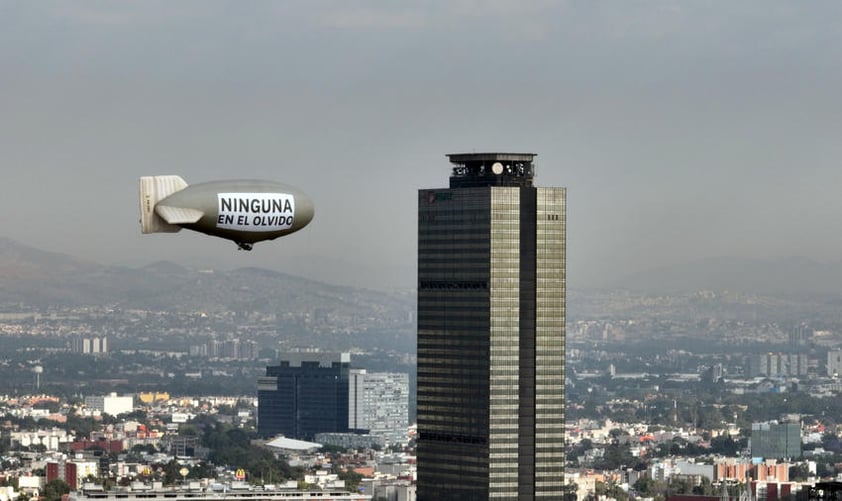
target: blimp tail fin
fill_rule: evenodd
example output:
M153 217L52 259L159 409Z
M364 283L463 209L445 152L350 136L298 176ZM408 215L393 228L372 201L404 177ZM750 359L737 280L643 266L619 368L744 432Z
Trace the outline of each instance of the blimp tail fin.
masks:
M143 234L163 232L178 232L181 228L166 221L155 212L156 205L159 201L176 192L185 189L189 185L178 175L164 175L162 176L144 176L140 178L140 199L141 225Z
M157 205L156 212L163 220L172 225L177 224L186 224L198 222L204 214L203 212L195 209L179 207L176 207Z

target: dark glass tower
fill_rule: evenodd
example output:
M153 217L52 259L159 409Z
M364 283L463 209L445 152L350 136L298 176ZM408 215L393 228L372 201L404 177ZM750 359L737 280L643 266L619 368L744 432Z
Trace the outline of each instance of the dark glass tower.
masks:
M453 167L449 189L420 189L418 205L418 501L561 499L563 482L564 362L566 280L566 189L533 187L534 154L510 153L448 154Z
M328 432L348 432L350 354L308 353L290 353L280 357L279 365L267 367L265 376L258 379L258 431L261 436L270 437L278 435L301 440L313 440L317 433Z

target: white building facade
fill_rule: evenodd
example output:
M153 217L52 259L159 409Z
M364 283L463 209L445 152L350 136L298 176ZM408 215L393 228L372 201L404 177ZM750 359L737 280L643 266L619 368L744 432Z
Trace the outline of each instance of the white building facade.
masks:
M107 396L97 396L85 397L85 405L90 410L115 416L122 414L133 412L133 405L134 397L130 395L126 396L119 396L113 392Z
M367 430L372 435L382 436L387 445L407 443L408 436L409 377L404 373L369 373L363 369L351 370L349 377L349 430Z

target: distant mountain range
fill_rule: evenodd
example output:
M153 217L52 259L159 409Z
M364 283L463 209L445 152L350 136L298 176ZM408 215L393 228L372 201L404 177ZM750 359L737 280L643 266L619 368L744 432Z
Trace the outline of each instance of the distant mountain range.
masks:
M331 285L266 269L244 268L227 271L194 270L171 262L160 262L137 268L99 265L59 253L48 252L24 245L7 238L0 237L0 306L10 307L14 305L49 306L113 305L125 308L196 311L260 311L271 312L288 311L298 308L322 308L335 312L352 312L356 315L405 315L413 309L414 298L364 289Z
M650 292L673 292L697 290L734 291L773 295L842 295L842 262L832 263L821 263L802 257L792 257L776 259L758 259L731 257L719 257L682 263L630 274L610 284L610 287Z
M227 271L196 270L170 262L159 262L138 268L100 265L63 254L37 249L0 236L0 305L26 304L36 306L56 305L60 306L113 304L124 307L153 309L275 311L315 304L344 309L361 308L361 312L387 309L414 311L414 298L410 293L404 296L358 288L332 285L265 269L245 268ZM821 263L805 258L796 257L770 260L722 257L683 263L631 274L608 284L606 288L659 293L667 293L703 290L744 292L771 295L842 295L842 263Z

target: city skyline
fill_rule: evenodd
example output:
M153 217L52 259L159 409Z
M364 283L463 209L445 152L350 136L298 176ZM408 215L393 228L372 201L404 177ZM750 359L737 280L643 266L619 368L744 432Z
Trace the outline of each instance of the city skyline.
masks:
M190 3L146 2L140 4L3 2L0 6L0 73L3 77L0 161L8 189L0 201L0 235L25 244L109 264L137 265L166 259L217 268L261 266L337 283L382 287L413 287L414 237L412 192L436 182L442 151L499 149L539 152L536 178L541 185L566 185L574 191L570 213L570 284L596 286L626 273L716 256L772 258L799 256L834 263L842 252L842 236L835 216L842 208L834 188L841 183L837 90L842 71L835 63L842 50L842 35L834 24L842 6L831 2L795 3L553 2L529 4L502 1L478 5L470 2L379 4ZM151 174L179 174L190 183L244 177L292 183L312 196L317 212L310 228L283 241L260 245L248 256L229 244L187 234L141 237L136 202L138 177Z

